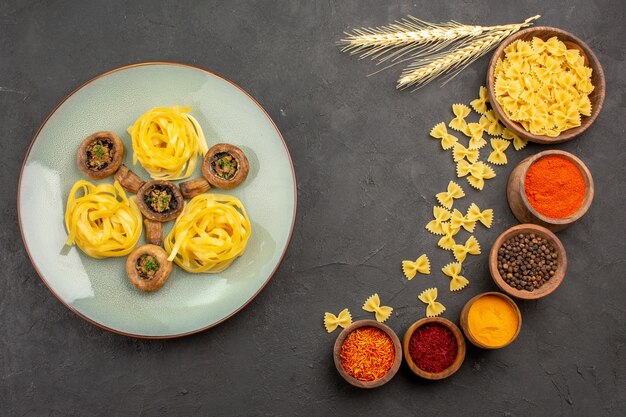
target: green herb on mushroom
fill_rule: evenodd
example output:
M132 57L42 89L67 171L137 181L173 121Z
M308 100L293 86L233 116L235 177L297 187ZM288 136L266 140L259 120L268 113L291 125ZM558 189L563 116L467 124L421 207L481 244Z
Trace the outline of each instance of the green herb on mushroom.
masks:
M215 155L212 163L212 167L215 173L224 179L229 179L233 177L237 171L238 167L237 161L230 153L226 152L222 152Z
M108 166L112 162L113 158L112 148L112 144L105 140L98 139L91 144L87 149L87 163L90 169L100 170Z
M153 278L156 273L159 269L159 263L154 256L146 254L142 254L137 261L136 269L139 275L144 279L149 279Z

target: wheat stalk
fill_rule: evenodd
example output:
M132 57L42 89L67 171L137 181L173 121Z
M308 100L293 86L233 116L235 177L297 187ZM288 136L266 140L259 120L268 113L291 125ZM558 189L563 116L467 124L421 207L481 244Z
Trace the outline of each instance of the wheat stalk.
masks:
M413 52L412 57L421 56L436 53L458 40L478 37L484 33L510 29L511 25L489 26L465 25L454 21L436 24L420 20L411 16L383 27L353 29L352 33L346 33L347 37L337 43L343 46L342 51L352 55L359 54L361 59L368 57L377 59L380 63L390 59L394 61L405 55Z
M425 58L419 59L408 66L402 73L397 85L397 89L402 89L412 86L418 88L426 84L442 74L448 74L448 78L444 84L451 80L461 71L477 59L491 50L506 38L519 30L532 24L532 21L541 16L537 15L528 19L522 23L511 25L506 25L506 28L488 32L476 38L464 42L448 51L430 55Z

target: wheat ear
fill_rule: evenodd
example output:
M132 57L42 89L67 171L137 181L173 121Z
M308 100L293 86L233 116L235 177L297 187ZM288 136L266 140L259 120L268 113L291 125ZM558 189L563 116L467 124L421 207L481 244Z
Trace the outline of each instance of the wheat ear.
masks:
M537 15L528 19L522 23L513 25L507 25L506 29L502 29L490 32L471 40L462 43L456 47L450 50L436 54L417 60L408 66L402 73L397 85L397 89L403 89L409 87L419 88L441 75L447 74L448 78L444 84L452 79L461 71L477 59L491 50L506 38L519 30L532 24L531 22L541 16Z

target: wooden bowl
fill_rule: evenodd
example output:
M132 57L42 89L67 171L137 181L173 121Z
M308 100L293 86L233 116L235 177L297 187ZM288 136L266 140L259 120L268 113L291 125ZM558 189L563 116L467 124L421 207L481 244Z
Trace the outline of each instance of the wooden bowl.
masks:
M431 380L440 380L449 377L459 369L465 358L466 346L464 338L461 332L457 326L449 320L441 317L433 317L429 318L424 318L417 321L410 326L403 337L403 349L406 362L413 373L423 378ZM455 360L450 367L438 373L433 373L425 371L417 366L411 357L409 350L409 345L411 337L418 328L428 323L438 323L450 329L456 338L458 347L457 356Z
M487 349L500 349L505 347L512 343L517 337L521 329L522 321L521 313L516 303L511 298L504 294L499 292L485 292L477 295L469 300L464 306L460 315L460 324L465 336L471 343L480 348ZM500 346L490 346L482 343L474 337L470 330L468 321L469 311L474 302L480 298L487 295L490 295L500 297L512 306L516 313L518 320L518 326L516 332L509 342Z
M522 224L510 228L500 235L494 243L491 249L489 257L489 267L492 278L498 287L505 293L516 298L529 300L542 298L550 294L556 290L563 280L565 276L567 268L567 258L565 249L562 243L554 233L547 229L541 226L533 224ZM528 234L533 233L546 239L557 251L559 263L555 275L542 286L534 291L519 290L506 283L500 274L497 267L497 262L498 250L505 241L514 236L521 233Z
M582 133L590 127L596 119L603 106L605 95L606 82L603 70L599 60L587 44L572 34L558 28L539 26L522 30L508 37L496 50L491 59L487 75L487 87L491 104L497 116L503 124L521 138L537 143L546 144L554 144L569 141ZM595 88L589 96L592 107L592 112L590 116L582 116L581 126L566 130L556 137L552 137L533 134L525 130L521 124L510 120L495 98L495 69L497 58L504 58L504 51L506 47L516 40L531 40L534 36L546 40L554 36L556 36L567 45L568 49L578 49L585 60L585 65L592 69L591 80Z
M581 160L572 154L564 151L556 150L547 150L534 155L522 160L510 174L507 186L507 197L511 210L520 223L531 223L543 226L554 232L562 230L568 227L583 216L588 210L592 202L594 195L594 185L592 176L589 170ZM532 206L527 199L524 187L524 181L529 168L534 163L543 157L552 155L557 155L567 159L576 165L584 177L586 186L586 194L581 206L576 212L569 216L562 218L551 218L537 212Z
M361 320L352 323L341 332L336 340L333 351L334 361L336 368L339 373L347 382L356 387L368 389L375 388L384 385L394 377L400 366L402 359L402 350L399 338L393 330L388 326L373 320ZM340 355L342 346L345 339L351 332L360 327L375 327L385 332L392 339L395 350L395 356L393 364L387 373L380 379L373 381L362 381L353 377L346 372L341 363Z

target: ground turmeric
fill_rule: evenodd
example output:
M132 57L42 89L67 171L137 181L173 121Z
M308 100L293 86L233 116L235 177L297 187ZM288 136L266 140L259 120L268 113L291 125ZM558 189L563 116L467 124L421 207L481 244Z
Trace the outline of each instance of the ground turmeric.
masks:
M484 345L495 348L501 347L509 343L516 335L519 325L519 320L515 308L508 301L501 297L494 295L488 294L479 298L471 305L468 315L468 324L470 332L475 339Z

